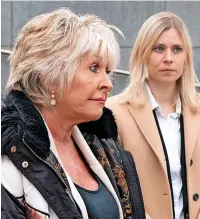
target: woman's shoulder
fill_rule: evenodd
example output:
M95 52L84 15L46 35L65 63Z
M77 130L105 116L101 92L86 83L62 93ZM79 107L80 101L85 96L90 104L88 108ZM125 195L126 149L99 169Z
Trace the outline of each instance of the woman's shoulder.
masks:
M20 136L22 136L23 130L23 122L21 118L18 110L15 106L14 103L16 102L14 99L12 94L7 95L3 96L2 95L1 102L1 135L2 139L1 140L1 144L2 154L4 154L4 149L9 146L15 145L18 141Z
M125 94L121 93L120 94L113 96L109 98L108 99L106 102L106 107L107 107L111 110L112 110L113 113L115 117L119 117L120 115L120 118L122 114L127 111L127 109L129 105L129 103L125 100L124 95Z
M123 100L123 93L122 93L109 97L107 101L106 102L106 106L109 107L110 105L110 107L114 106L118 106L122 104L121 103Z

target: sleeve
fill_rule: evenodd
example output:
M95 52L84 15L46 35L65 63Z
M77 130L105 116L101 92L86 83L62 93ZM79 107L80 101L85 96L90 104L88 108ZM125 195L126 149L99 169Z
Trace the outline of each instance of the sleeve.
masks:
M122 160L124 170L128 187L129 189L129 193L131 201L133 208L134 216L137 218L141 218L152 219L145 211L144 203L143 198L142 191L140 185L139 178L137 172L136 166L132 155L131 153L121 148L120 147L118 142L117 144L118 148L119 148Z
M4 192L4 196L2 200L2 215L6 216L1 218L7 219L12 218L21 219L21 215L23 215L22 210L25 215L32 214L39 216L41 218L45 218L49 217L49 208L48 204L40 193L30 181L24 176L22 174L16 167L9 158L5 155L3 155L1 161L2 166L1 181Z
M1 206L1 218L4 219L14 219L12 218L21 219L25 219L24 211L23 206L20 202L21 199L23 195L22 175L6 155L1 156L1 201L2 199Z
M1 158L1 182L5 189L15 197L22 197L23 195L23 188L22 175L21 173L11 161L6 155L3 155Z
M23 207L17 199L11 194L1 185L1 218L4 219L14 219L12 218L21 219L26 219L26 218L24 214Z

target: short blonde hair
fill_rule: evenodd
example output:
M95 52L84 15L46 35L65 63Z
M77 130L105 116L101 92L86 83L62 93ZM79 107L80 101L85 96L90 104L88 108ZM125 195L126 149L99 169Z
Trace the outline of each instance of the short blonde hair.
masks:
M173 13L167 12L161 12L152 16L144 22L139 32L134 46L132 51L130 69L130 78L129 83L123 94L123 102L130 102L136 105L144 105L146 99L146 95L145 84L148 77L148 60L155 44L159 37L163 31L168 30L172 28L176 29L181 35L183 40L186 51L186 58L183 73L177 84L178 84L178 92L180 93L182 101L185 105L194 110L200 106L199 97L195 90L195 79L197 83L198 81L194 71L193 62L193 58L192 45L190 37L187 29L185 25L181 19Z
M98 55L103 58L108 58L108 66L111 71L115 69L118 63L120 55L119 52L119 48L114 31L122 34L120 30L114 26L108 24L104 21L94 15L87 15L81 16L77 15L67 8L62 8L49 13L40 15L34 18L23 27L19 34L12 53L10 57L10 75L6 87L6 91L17 90L24 91L34 103L47 105L49 104L50 92L45 88L45 84L52 85L59 85L59 90L61 94L65 86L70 86L81 60L81 57L88 51L94 54L98 52Z

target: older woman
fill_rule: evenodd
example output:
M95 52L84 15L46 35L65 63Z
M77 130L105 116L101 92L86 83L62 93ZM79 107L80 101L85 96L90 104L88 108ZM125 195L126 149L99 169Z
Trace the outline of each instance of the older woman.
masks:
M133 160L129 153L121 150L117 142L117 128L111 111L103 107L112 87L109 77L110 72L115 68L119 57L119 47L112 29L119 30L93 15L78 16L67 9L61 9L50 13L41 15L33 19L24 26L19 35L10 59L10 73L6 88L6 96L3 101L2 118L2 218L6 219L11 218L49 218L54 219L58 218L109 219L138 218L145 218L142 197ZM76 127L80 123L80 128Z
M182 20L174 14L167 12L161 12L147 19L140 30L133 49L131 58L130 81L129 85L123 93L109 99L107 104L113 111L118 126L119 134L123 147L131 152L134 157L136 164L143 194L145 209L149 216L155 219L187 219L185 218L195 219L200 218L200 111L200 100L199 96L195 91L195 76L192 59L192 48L190 38L187 30Z

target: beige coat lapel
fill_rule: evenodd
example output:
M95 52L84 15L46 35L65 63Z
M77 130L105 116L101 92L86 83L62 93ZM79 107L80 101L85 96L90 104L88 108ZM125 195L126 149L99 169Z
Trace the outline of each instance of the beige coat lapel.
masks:
M199 133L200 125L200 118L198 113L193 112L187 108L188 107L183 106L183 111L184 127L185 145L186 163L189 164L192 157L192 156L197 138Z
M155 121L153 114L152 109L149 103L148 103L143 106L144 107L137 108L131 105L129 105L128 110L131 115L137 124L142 133L152 149L158 158L162 166L163 166L166 172L166 165L165 158L162 145L157 127Z

